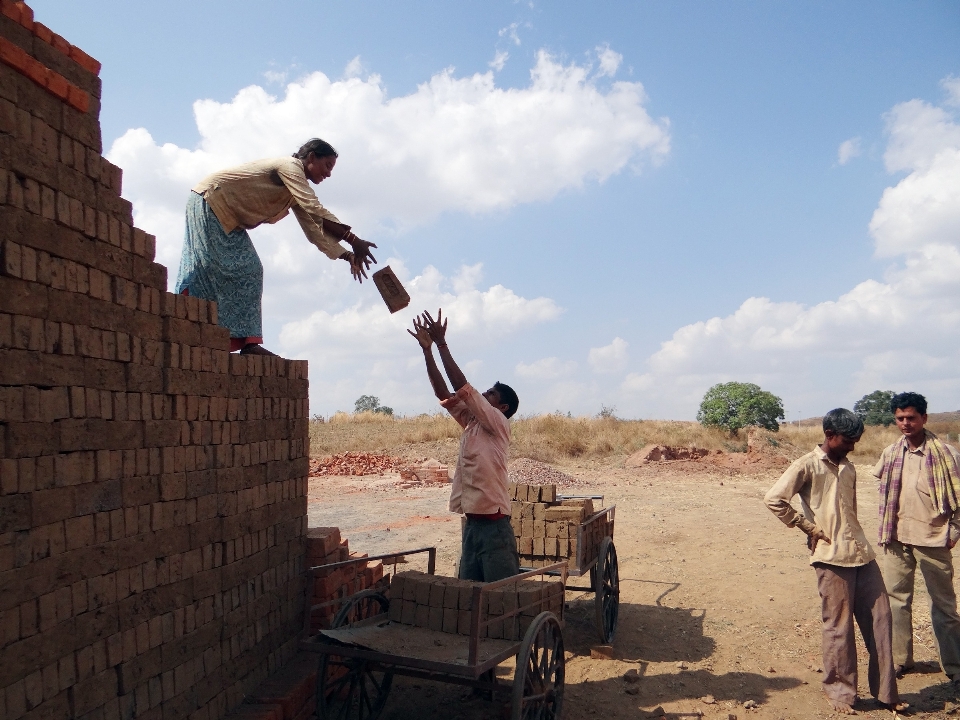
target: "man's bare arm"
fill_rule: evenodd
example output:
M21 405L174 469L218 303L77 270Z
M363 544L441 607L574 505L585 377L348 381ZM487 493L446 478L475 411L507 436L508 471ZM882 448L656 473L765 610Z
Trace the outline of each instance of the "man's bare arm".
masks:
M447 387L446 382L436 363L432 350L432 340L420 317L416 317L413 322L415 331L407 330L417 340L423 350L428 376L436 396L439 400L444 401L452 396Z
M435 321L428 312L423 313L424 323L431 338L436 344L446 373L455 392L459 391L467 383L467 379L452 356L445 339L445 334L447 327L447 321L442 319L442 310L438 310L438 316Z

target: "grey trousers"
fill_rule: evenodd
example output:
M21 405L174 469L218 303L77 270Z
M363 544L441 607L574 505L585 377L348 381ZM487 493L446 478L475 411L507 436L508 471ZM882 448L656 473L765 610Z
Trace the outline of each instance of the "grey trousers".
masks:
M858 676L854 628L855 619L869 653L868 682L871 695L880 701L892 705L898 703L898 692L891 647L891 612L881 573L875 560L857 567L842 567L820 563L814 564L822 603L823 690L829 698L852 705L857 697Z
M960 618L957 611L957 601L953 583L953 565L951 549L944 547L935 548L908 545L893 541L884 547L883 575L893 616L893 655L895 665L910 667L914 664L912 610L916 570L918 564L931 600L931 615L934 637L942 669L950 677L960 673Z
M487 520L471 518L465 518L462 533L462 545L459 578L472 581L491 582L519 574L519 558L515 539L509 516L498 520Z

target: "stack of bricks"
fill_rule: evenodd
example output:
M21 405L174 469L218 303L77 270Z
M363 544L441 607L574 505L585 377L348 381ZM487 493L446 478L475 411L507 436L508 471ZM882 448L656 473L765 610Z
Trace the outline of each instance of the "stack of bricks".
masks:
M295 653L303 616L308 434L307 363L229 354L229 331L217 325L216 304L167 293L167 270L154 260L155 238L133 227L130 203L121 197L121 171L101 157L98 63L37 22L25 4L0 0L0 465L0 716L6 720L180 720L217 720Z
M313 653L300 653L283 667L280 671L270 676L245 698L245 702L229 713L228 720L307 720L315 715L316 709L316 681L318 666L317 655Z
M347 598L366 589L386 589L389 579L384 577L383 562L365 562L366 554L350 553L347 539L342 539L338 527L319 527L308 529L306 535L307 564L313 579L310 621L310 633L329 628L333 620ZM323 566L348 560L357 560L357 562L337 568L324 568Z
M391 621L453 634L470 635L474 588L483 584L413 571L406 571L395 575L390 585L389 617ZM549 611L561 618L564 599L563 582L557 578L523 580L483 593L480 611L482 620L495 619L489 625L481 628L480 637L513 640L521 639L532 621L540 612ZM502 620L495 620L500 616L522 609L520 613Z
M450 482L448 467L434 459L426 461L420 465L412 466L408 466L400 469L400 474L401 480L425 483L446 483Z
M585 561L593 560L599 552L599 546L604 536L612 533L605 515L580 529L586 519L595 514L591 499L566 499L557 501L556 485L538 485L512 484L508 486L512 497L511 524L516 539L522 567L542 567L565 559L575 565L579 556ZM582 541L583 549L578 546Z

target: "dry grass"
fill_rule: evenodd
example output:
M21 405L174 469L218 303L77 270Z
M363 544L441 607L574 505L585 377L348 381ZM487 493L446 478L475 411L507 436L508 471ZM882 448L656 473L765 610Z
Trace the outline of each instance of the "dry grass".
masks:
M316 457L348 451L387 452L402 456L412 446L447 445L451 442L456 443L462 429L448 414L423 415L404 418L396 418L380 413L365 412L358 414L337 413L324 422L310 421L310 454Z
M512 423L513 441L510 455L550 462L577 459L613 460L627 456L648 444L699 447L730 452L746 451L746 432L733 439L724 431L704 427L695 422L634 420L574 417L551 414L515 419ZM310 425L311 455L320 456L347 451L386 452L402 456L431 455L447 462L456 456L460 427L446 414L398 418L376 413L347 414L338 413L325 422L313 421ZM869 426L851 458L855 463L865 464L873 462L884 448L899 437L896 426L886 428ZM822 441L822 431L816 426L798 428L794 425L781 427L780 434L785 442L803 452ZM931 421L927 427L944 439L956 442L960 428L960 421Z

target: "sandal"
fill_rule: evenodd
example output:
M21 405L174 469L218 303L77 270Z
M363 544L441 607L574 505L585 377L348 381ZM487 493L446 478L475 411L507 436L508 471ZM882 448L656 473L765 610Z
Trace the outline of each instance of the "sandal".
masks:
M249 343L239 351L239 354L244 355L253 355L272 356L276 357L277 355L256 343Z

